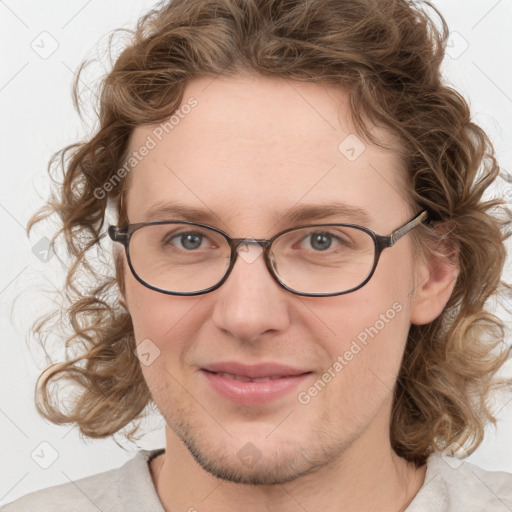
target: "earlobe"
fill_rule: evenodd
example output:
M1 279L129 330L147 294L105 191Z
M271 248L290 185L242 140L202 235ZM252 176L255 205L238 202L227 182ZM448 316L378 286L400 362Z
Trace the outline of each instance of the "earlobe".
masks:
M451 255L432 255L429 262L423 262L418 264L419 268L416 274L416 281L414 290L412 291L411 312L411 316L410 320L412 324L419 325L427 324L431 322L441 314L449 299L453 291L457 279L458 271L457 254L452 250L447 252Z

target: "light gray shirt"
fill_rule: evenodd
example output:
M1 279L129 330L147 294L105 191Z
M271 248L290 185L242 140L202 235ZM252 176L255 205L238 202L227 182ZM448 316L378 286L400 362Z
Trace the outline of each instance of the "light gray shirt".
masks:
M165 512L154 487L148 462L165 450L158 450L141 450L121 467L64 484L33 492L3 507L1 512ZM458 459L443 457L437 453L429 456L424 484L405 512L512 512L512 474L504 472L490 472Z

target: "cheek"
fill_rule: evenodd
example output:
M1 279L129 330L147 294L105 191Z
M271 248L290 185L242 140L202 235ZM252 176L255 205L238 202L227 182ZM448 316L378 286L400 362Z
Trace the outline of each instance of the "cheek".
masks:
M399 371L409 326L406 308L397 300L389 303L389 296L384 300L378 302L374 294L371 301L367 302L360 296L362 307L356 308L351 304L340 305L337 315L332 314L332 324L335 330L323 347L327 355L322 371L308 388L301 389L297 399L301 406L300 412L307 417L324 417L325 421L349 436L363 429L381 409L384 404L391 404L395 384Z
M185 324L183 320L201 300L202 296L190 297L179 297L160 293L149 289L139 283L130 275L126 275L125 282L127 307L133 322L135 338L137 343L148 338L153 341L163 350L163 341L167 338L176 336L182 329ZM196 327L198 322L193 322Z
M136 352L143 375L153 396L164 402L179 392L179 387L174 386L174 377L181 381L183 377L184 360L194 341L194 327L198 322L192 322L193 326L184 320L198 302L198 297L180 297L168 296L146 288L133 279L127 278L126 283L126 296L128 308L132 319L136 344Z
M384 382L392 384L399 369L410 325L410 311L412 280L412 267L411 258L406 258L405 243L400 252L397 245L395 254L390 250L383 254L372 279L360 289L350 294L334 297L332 301L323 303L310 301L308 305L318 318L322 320L326 327L329 358L332 362L339 361L344 370L350 368L349 373L356 372L350 377L358 378L350 382L360 381L363 377L361 372L368 373L369 369L383 376Z
M332 315L332 324L336 330L323 345L323 351L327 352L322 370L308 386L300 391L297 397L302 421L320 419L332 429L341 433L348 439L363 431L379 412L391 406L393 393L401 362L409 325L406 309L397 301L389 303L387 299L380 302L370 301L366 307L355 308L350 304L340 305L338 316Z
M330 345L328 349L331 361L338 363L336 369L340 372L350 373L354 372L350 382L359 382L368 371L374 371L382 375L385 382L392 382L399 368L408 333L409 324L406 307L399 300L387 300L380 302L372 302L371 307L362 306L356 310L349 308L345 309L334 328L336 329L330 339ZM349 372L344 371L349 368Z

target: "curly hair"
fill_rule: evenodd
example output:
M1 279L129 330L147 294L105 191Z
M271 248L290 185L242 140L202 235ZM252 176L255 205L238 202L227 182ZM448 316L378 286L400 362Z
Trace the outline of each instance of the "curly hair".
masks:
M123 301L123 265L116 259L116 275L100 275L93 264L99 254L107 255L101 244L105 229L106 200L119 200L125 186L105 187L127 160L130 138L136 126L161 122L178 110L187 84L196 77L235 77L245 73L332 85L348 91L353 118L361 138L382 146L367 127L367 120L383 125L400 140L400 155L408 176L408 201L428 210L436 225L423 225L412 238L426 250L444 237L457 248L459 272L453 293L441 315L428 325L411 325L395 390L390 429L391 445L397 454L420 466L432 452L458 442L470 454L482 442L486 423L497 423L489 406L490 393L506 383L496 375L507 356L504 324L488 308L488 300L496 297L507 286L500 280L506 257L505 239L511 216L500 198L484 200L483 194L501 172L489 136L471 120L469 105L459 93L444 83L440 69L449 32L445 19L430 2L404 0L177 0L160 4L140 18L126 45L100 83L98 111L99 125L90 139L67 146L53 155L48 171L57 163L63 178L54 180L54 189L48 204L29 220L29 228L48 216L59 216L59 228L52 241L63 236L72 261L66 277L64 317L72 328L66 340L66 359L47 368L39 377L35 400L39 413L56 424L75 423L83 435L93 438L108 437L132 425L128 438L137 433L148 406L154 405L134 351L135 343L131 319ZM69 381L77 390L65 408L54 388L59 381ZM73 90L75 105L79 111L79 79L87 64L82 62ZM38 320L33 328L44 341L43 329L51 315ZM441 22L438 27L425 8L433 9ZM122 210L119 221L127 220Z

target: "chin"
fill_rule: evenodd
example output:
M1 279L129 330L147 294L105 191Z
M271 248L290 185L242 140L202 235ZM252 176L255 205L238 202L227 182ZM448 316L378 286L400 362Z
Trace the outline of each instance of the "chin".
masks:
M316 471L323 464L313 463L297 446L280 448L278 452L271 450L260 451L253 443L248 442L234 455L227 454L225 449L219 451L209 449L205 446L198 446L189 438L182 440L196 462L206 471L216 478L239 484L258 486L264 486L284 484L305 475Z
M311 432L308 437L303 430L301 434L282 431L268 436L268 429L264 429L267 434L250 435L247 431L242 435L219 435L219 430L192 422L169 423L195 461L207 472L219 479L239 484L260 486L279 485L295 480L300 477L317 472L321 468L333 463L345 447L339 440L333 439L320 432Z

